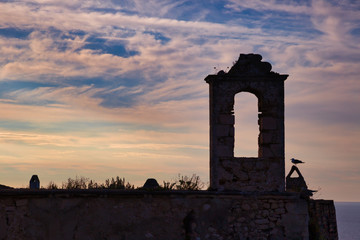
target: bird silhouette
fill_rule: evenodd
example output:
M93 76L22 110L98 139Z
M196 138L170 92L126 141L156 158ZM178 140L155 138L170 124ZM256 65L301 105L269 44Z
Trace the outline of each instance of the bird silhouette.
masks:
M297 164L302 163L306 163L302 161L294 158L292 158L290 159L292 163L296 165Z

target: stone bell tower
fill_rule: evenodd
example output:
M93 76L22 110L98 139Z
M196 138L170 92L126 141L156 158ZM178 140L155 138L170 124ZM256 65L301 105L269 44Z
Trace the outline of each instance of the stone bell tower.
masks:
M221 70L218 74L206 76L205 81L209 84L210 90L210 186L212 190L227 191L250 191L255 192L276 191L281 192L285 191L284 134L284 82L288 76L276 73L271 71L272 65L267 62L262 62L262 56L257 54L240 54L239 59L227 73ZM258 100L258 122L259 126L258 149L258 158L234 157L234 98L236 94L242 92L246 92L254 94Z

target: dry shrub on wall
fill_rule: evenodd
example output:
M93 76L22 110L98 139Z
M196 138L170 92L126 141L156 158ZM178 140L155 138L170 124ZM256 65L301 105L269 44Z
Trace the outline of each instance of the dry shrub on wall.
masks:
M58 187L57 184L51 181L46 188L47 189L68 189L66 190L75 189L128 189L126 190L134 189L134 185L131 185L128 181L126 184L125 178L120 178L118 175L116 178L112 177L111 179L107 179L106 178L105 183L98 183L88 178L81 176L80 177L76 176L75 179L71 178L70 178L65 182L63 182L61 187Z
M113 176L111 179L106 179L104 183L98 183L88 178L81 176L80 177L76 176L74 179L69 177L65 183L64 181L60 187L52 181L47 185L46 189L68 189L66 190L75 189L114 189L133 190L135 189L134 185L130 184L131 183L125 181L125 178L121 178L118 176L114 178ZM195 174L190 177L185 175L178 174L177 178L170 182L163 181L163 186L159 186L161 190L187 190L194 191L203 189L205 185L201 180L200 177Z
M200 177L195 174L194 174L190 177L182 175L179 174L177 178L172 182L162 182L165 184L161 187L165 190L199 190L203 189L205 185L200 179Z

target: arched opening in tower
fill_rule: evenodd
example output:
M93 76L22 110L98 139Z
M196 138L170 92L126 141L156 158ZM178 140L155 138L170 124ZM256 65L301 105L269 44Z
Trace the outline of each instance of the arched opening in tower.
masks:
M258 157L258 137L259 133L258 118L258 99L254 94L246 92L241 92L235 95L234 103L235 125L235 130L234 157Z

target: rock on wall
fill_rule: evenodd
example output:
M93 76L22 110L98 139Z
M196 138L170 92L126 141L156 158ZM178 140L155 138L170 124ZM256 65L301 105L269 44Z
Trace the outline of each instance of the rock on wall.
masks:
M211 192L157 192L85 190L81 191L47 190L30 191L8 190L0 192L0 239L54 240L73 239L79 239L138 240L142 239L175 240L179 239L200 240L261 239L308 239L308 208L306 200L301 199L295 194L239 194L232 193L222 194Z

